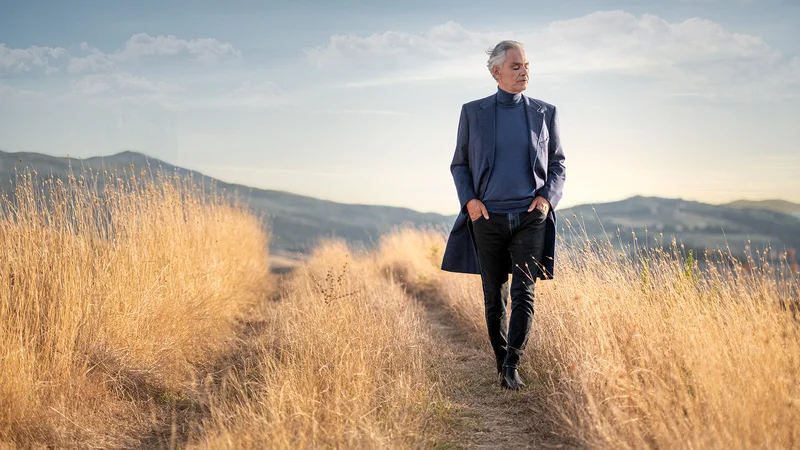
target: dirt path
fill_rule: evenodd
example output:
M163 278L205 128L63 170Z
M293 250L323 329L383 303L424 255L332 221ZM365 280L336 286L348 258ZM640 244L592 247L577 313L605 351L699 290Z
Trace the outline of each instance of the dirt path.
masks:
M504 449L541 448L579 448L577 444L560 436L556 425L545 420L539 401L546 393L528 381L529 387L520 392L512 392L501 388L488 342L478 341L474 333L470 333L468 324L463 323L433 292L410 292L416 298L436 340L441 343L441 357L448 371L443 380L445 391L456 410L454 421L440 448L481 448Z
M419 291L408 287L409 294L420 306L420 311L442 353L430 357L440 358L444 369L441 382L454 410L446 433L435 448L440 449L464 448L489 449L560 448L581 448L578 444L562 437L553 421L545 419L540 399L548 394L528 380L529 387L517 393L500 388L487 338L485 341L470 330L470 325L461 319L432 291ZM162 425L153 431L139 448L184 448L193 436L200 434L199 424L210 414L207 403L198 397L177 403L169 417L163 417ZM212 384L217 384L223 372L246 358L250 340L257 338L267 321L241 322L237 339L240 345L229 354L223 356L208 372L214 374ZM280 285L287 275L278 273L277 279Z
M198 379L203 381L197 389L186 393L186 397L172 403L171 407L158 408L154 412L160 419L158 423L140 442L139 449L185 449L193 439L203 435L203 421L210 418L211 412L208 402L208 392L218 392L222 380L227 371L243 367L252 356L250 354L253 348L261 344L261 336L265 328L274 325L261 313L255 313L236 322L235 344L208 367L199 368ZM277 264L278 268L273 262L271 270L275 278L275 287L265 301L272 303L278 300L284 284L297 264ZM261 306L255 305L253 312L258 311Z
M182 449L199 436L203 435L203 421L212 417L208 401L208 393L218 391L222 380L227 371L242 367L248 359L252 347L258 344L260 335L266 327L271 325L269 321L257 317L250 320L242 320L237 323L236 329L235 345L210 366L201 368L197 377L201 382L197 389L185 392L185 397L172 401L170 405L156 410L160 420L157 426L152 429L148 435L143 437L138 449Z

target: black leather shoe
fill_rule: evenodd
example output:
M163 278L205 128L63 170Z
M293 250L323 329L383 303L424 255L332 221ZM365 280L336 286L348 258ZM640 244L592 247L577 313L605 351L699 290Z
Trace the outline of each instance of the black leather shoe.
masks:
M518 390L524 388L526 385L520 377L517 368L511 367L505 367L504 370L501 382L501 387L512 390Z

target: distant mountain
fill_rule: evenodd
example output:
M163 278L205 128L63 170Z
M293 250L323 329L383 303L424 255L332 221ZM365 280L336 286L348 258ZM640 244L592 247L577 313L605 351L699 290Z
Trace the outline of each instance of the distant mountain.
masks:
M745 209L757 209L773 211L800 215L800 204L778 199L777 199L755 201L749 200L739 200L720 205L734 208Z
M605 232L616 242L617 229L623 242L631 242L632 230L640 243L644 242L646 228L649 244L663 232L663 243L668 246L673 236L688 249L694 249L702 254L704 250L725 249L727 244L735 256L742 256L749 239L755 257L755 250L769 246L776 251L792 248L800 249L800 221L788 214L762 209L742 209L683 200L636 196L622 201L591 205L582 205L560 211L560 216L570 221L574 229L577 224L574 215L584 222L588 236L603 237ZM559 231L565 225L566 220L559 223Z
M138 172L149 162L153 171L161 170L188 176L191 172L194 182L237 193L257 216L265 213L272 236L272 249L290 252L307 252L320 238L338 236L352 243L360 243L368 246L393 227L404 224L449 230L455 218L431 213L422 213L405 208L337 203L280 191L259 189L220 181L136 152L124 152L105 157L94 157L81 160L30 153L5 153L0 150L0 189L7 189L15 170L33 166L42 177L51 174L62 178L69 173L70 164L75 172L92 167L93 171L130 169L132 163ZM616 202L577 206L559 211L559 231L564 230L568 220L576 231L577 222L582 221L589 236L603 238L605 230L615 243L618 229L623 243L631 242L631 231L635 231L639 242L644 241L646 228L650 245L659 233L663 233L663 244L668 245L674 235L684 245L701 253L706 249L725 248L727 243L736 256L742 256L746 242L750 240L753 250L771 245L772 249L800 248L800 220L788 214L762 208L756 209L714 205L676 199L638 196Z
M265 214L272 237L272 249L293 252L305 252L312 248L319 239L334 236L342 238L352 243L368 245L377 241L380 235L399 225L406 224L423 227L451 227L454 218L438 214L418 212L407 208L339 203L280 191L259 189L220 181L202 174L178 167L140 153L127 151L109 156L81 159L52 156L34 153L7 153L0 150L0 189L9 189L9 179L13 179L15 170L23 170L26 166L34 168L41 177L52 175L63 178L68 174L71 166L74 173L80 173L83 168L95 171L130 169L132 164L138 172L147 168L148 161L153 172L160 169L169 174L176 173L188 177L190 173L194 182L208 186L214 183L217 189L238 194L256 215Z

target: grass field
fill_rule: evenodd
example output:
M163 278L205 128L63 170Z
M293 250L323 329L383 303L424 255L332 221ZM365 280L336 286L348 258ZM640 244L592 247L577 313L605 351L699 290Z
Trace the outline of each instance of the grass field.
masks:
M538 282L534 326L521 371L530 387L521 392L503 392L492 377L493 361L486 336L479 278L439 271L445 235L406 229L387 234L373 251L353 250L340 241L324 242L303 261L279 261L281 275L269 273L268 236L261 221L236 202L206 194L179 179L164 177L155 185L142 174L88 174L62 182L40 180L32 173L19 180L14 197L0 200L0 447L213 448L419 448L557 446L588 448L792 448L800 445L800 328L797 315L798 281L790 266L755 256L745 265L722 255L703 267L676 245L660 251L643 244L628 253L581 237L580 228L567 227L561 238L555 281ZM109 181L102 190L93 188L99 176Z
M675 244L670 251L639 249L634 252L635 258L623 255L613 247L581 238L580 230L569 229L561 247L555 280L538 283L534 329L521 372L529 378L533 393L527 400L540 415L523 419L551 423L566 445L595 448L794 448L800 440L800 354L800 315L798 309L798 277L786 263L771 264L758 254L744 265L729 257L727 263L711 263L703 270ZM486 341L479 279L442 273L424 259L438 260L445 241L438 235L404 231L383 240L383 253L405 272L418 291L429 291L453 311L463 327L472 330L475 341Z

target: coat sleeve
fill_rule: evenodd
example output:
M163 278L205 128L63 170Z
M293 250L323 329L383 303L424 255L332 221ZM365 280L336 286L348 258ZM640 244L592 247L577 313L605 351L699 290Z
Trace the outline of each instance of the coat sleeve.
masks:
M455 152L450 168L454 181L462 212L466 211L466 204L471 200L477 197L474 189L470 167L469 154L469 124L466 109L466 105L462 105L461 113L458 128Z
M561 144L558 113L554 106L552 116L548 125L549 137L547 178L544 185L538 193L549 201L551 209L555 210L563 195L563 187L565 180L565 155Z

